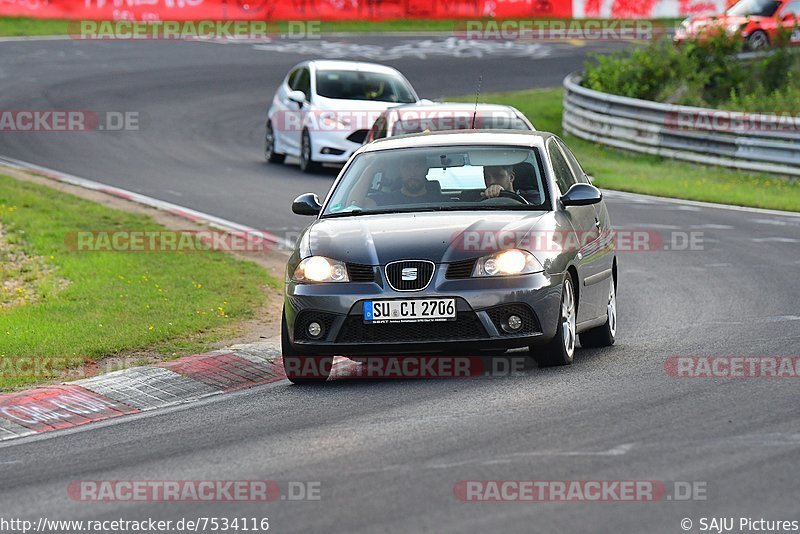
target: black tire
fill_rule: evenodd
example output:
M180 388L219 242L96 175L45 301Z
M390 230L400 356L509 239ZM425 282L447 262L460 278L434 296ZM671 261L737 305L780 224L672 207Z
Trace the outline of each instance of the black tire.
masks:
M312 147L309 134L307 130L303 130L301 138L300 163L300 168L303 173L318 173L321 169L321 164L312 160Z
M304 384L325 382L330 374L333 360L333 356L316 356L304 354L296 349L290 342L288 332L285 316L282 315L281 332L281 347L284 369L288 380L294 384Z
M276 153L274 149L274 134L271 123L268 122L266 126L265 141L265 160L270 163L275 163L279 164L285 162L286 155L282 154Z
M575 324L577 313L577 303L575 298L574 283L570 274L566 274L561 296L560 315L556 334L552 340L544 345L533 345L529 347L530 356L536 361L539 367L563 366L573 364L576 337L575 332Z
M609 286L609 292L606 309L607 313L607 319L605 324L587 331L580 334L579 338L582 347L589 348L603 347L612 346L615 342L615 338L617 327L616 288L615 280L611 276Z
M749 50L762 50L770 46L769 39L766 33L762 30L756 30L747 37L746 41L746 45Z

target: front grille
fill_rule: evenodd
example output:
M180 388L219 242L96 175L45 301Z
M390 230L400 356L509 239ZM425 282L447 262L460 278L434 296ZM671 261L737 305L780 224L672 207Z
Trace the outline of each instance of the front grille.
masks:
M295 320L294 332L296 340L305 341L322 341L327 339L336 316L330 313L313 310L305 310L300 312ZM322 326L323 332L321 336L317 338L312 338L308 333L308 325L312 322L317 322Z
M366 265L351 263L347 263L347 270L351 282L371 282L375 281L375 274L374 267L370 265Z
M360 129L362 130L357 130L348 136L347 139L352 142L360 144L363 144L366 138L368 133L368 129Z
M477 260L475 257L471 259L458 261L449 264L446 273L446 279L461 279L470 278Z
M397 291L415 291L423 289L430 283L434 272L435 266L433 262L422 260L402 260L387 264L385 268L386 277L390 286Z
M541 331L535 314L528 304L518 303L511 304L498 306L485 310L498 331L502 335L530 335ZM510 315L518 315L522 320L522 325L517 331L507 332L501 327Z
M458 312L455 321L369 324L365 324L361 315L351 315L347 317L337 338L336 343L417 342L470 340L475 339L483 339L488 337L487 333L474 312Z

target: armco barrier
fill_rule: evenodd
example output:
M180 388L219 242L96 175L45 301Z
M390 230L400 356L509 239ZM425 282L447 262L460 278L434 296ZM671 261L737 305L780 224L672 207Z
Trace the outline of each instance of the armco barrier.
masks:
M751 114L666 104L608 94L582 87L580 74L574 73L564 78L564 106L562 124L565 132L586 140L622 149L704 164L716 165L751 171L765 172L800 177L800 110L792 115Z

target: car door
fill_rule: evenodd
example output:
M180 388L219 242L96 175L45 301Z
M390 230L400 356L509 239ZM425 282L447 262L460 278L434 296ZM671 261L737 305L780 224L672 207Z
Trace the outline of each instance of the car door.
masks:
M789 3L781 9L778 16L780 21L780 25L785 29L791 32L790 37L790 44L795 45L800 45L800 27L797 26L800 24L800 1L796 0Z
M300 151L301 137L306 114L310 109L311 93L310 70L308 66L301 66L297 70L291 77L288 82L288 88L284 95L283 105L286 113L285 122L286 126L285 131L285 142L289 153L295 155L299 155ZM293 101L288 98L289 91L302 91L306 96L306 101L301 104Z
M291 90L301 70L299 66L289 72L280 86L273 100L272 106L269 116L272 125L276 151L296 155L291 143L291 131L293 127L292 121L296 119L297 105L288 99L288 94Z
M612 272L615 255L613 230L607 207L604 200L591 206L595 209L595 226L599 231L599 240L594 262L599 268L593 279L589 279L590 285L596 285L599 293L599 310L600 316L605 311L608 287L605 281L612 276ZM571 169L579 182L591 184L591 180L571 151L562 140L558 139L559 146L564 154Z
M586 206L560 206L556 208L564 211L574 231L574 235L570 236L565 235L555 236L568 246L579 249L576 258L576 267L578 271L578 280L579 305L577 319L578 323L596 318L599 314L600 288L602 284L586 282L593 282L603 270L597 251L599 233L598 228L599 224L596 210L594 205ZM557 138L550 138L547 142L547 150L560 196L567 192L571 186L579 181L568 162L564 153L559 145Z

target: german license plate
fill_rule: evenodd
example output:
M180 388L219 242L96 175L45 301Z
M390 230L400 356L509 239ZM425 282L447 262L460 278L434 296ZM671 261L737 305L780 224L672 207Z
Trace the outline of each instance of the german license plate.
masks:
M394 322L418 322L455 320L456 316L456 310L455 299L405 299L401 300L365 301L363 308L363 322L375 324Z

